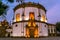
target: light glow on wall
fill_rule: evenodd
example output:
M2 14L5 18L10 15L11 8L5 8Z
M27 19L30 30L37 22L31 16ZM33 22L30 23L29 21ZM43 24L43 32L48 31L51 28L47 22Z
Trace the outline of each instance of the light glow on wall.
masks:
M28 20L30 18L26 17L25 20Z
M15 18L13 21L14 22L16 22Z
M29 33L29 29L27 27L26 32L26 37L30 37Z
M22 21L22 18L20 18L20 21Z
M34 28L36 25L36 23L34 21L33 24Z
M34 34L35 34L34 37L38 37L38 30L36 28Z
M35 20L34 19L34 12L30 12L29 15L29 19Z
M16 21L20 21L20 13L17 13L16 16Z
M42 15L41 17L41 21L46 22L47 22L46 17L45 19L45 15Z
M47 20L44 21L47 22Z
M43 21L42 17L40 20Z

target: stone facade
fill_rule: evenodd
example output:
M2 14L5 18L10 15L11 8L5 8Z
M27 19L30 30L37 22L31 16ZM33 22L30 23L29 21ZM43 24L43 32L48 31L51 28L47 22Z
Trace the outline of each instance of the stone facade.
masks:
M41 5L40 4L39 5L34 3L31 3L29 2L30 3L20 4L14 8L14 20L13 20L13 24L12 24L12 35L13 37L42 37L43 36L47 37L47 36L50 36L51 35L51 36L55 36L56 33L56 28L54 24L49 24L49 23L47 23L46 11L45 11L46 9ZM27 6L29 4L29 6ZM35 5L35 6L34 6ZM40 6L39 6L40 5ZM38 6L39 6L39 7Z

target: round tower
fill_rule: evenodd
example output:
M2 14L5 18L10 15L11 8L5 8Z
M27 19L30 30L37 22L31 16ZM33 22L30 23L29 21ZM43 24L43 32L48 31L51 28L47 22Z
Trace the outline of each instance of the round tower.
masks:
M29 2L28 3L24 3L17 5L14 9L14 14L13 27L13 31L12 36L24 37L22 36L27 37L33 37L46 36L48 35L47 31L47 27L42 27L42 25L46 25L47 20L46 13L46 9L40 4ZM44 28L44 30L41 29ZM43 32L44 34L45 35L42 34ZM45 29L45 34L44 32Z

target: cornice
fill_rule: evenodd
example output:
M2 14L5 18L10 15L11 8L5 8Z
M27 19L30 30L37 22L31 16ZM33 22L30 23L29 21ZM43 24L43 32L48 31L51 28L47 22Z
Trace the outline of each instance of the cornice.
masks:
M41 9L45 11L46 13L46 9L44 8L45 7L40 4L36 3L29 2L27 3L23 3L18 5L14 8L14 12L15 11L20 8L31 7L36 7Z

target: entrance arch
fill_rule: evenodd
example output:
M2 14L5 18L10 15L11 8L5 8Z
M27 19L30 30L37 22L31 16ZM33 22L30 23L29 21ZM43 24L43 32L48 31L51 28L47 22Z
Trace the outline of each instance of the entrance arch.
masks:
M35 38L33 37L38 37L38 26L35 27L31 26L29 27L27 24L26 29L26 37Z

